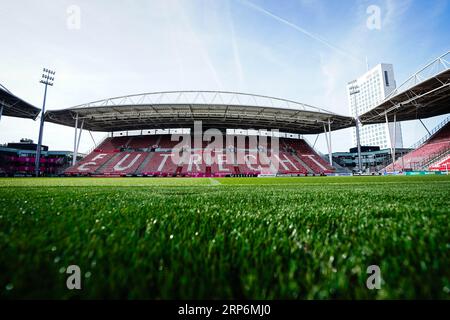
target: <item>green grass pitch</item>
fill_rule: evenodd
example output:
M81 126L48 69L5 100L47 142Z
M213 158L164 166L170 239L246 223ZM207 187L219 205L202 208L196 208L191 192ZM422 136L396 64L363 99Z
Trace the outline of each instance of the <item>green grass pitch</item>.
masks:
M0 179L0 298L22 298L102 298L199 299L203 298L298 299L352 299L431 298L450 299L450 176L426 176L422 177L345 177L192 179L172 178L84 178ZM66 267L77 264L82 270L82 291L66 289ZM366 286L368 265L378 265L381 270L381 290L369 290Z

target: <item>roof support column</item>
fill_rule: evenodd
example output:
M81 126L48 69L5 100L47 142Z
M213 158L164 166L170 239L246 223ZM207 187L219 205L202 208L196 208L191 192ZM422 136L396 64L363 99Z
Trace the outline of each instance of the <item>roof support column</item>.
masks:
M430 132L421 119L419 119L420 122L423 126L431 138L431 133Z
M84 119L83 119L78 135L77 141L73 157L74 160L73 165L75 165L77 161L77 159L79 147L80 142L83 129L84 125Z
M75 156L76 156L78 155L79 146L84 125L84 120L83 118L79 132L78 139L77 143ZM77 157L75 157L75 164L76 162Z
M3 103L0 103L0 121L3 113Z
M76 159L77 143L77 133L78 123L78 119L79 117L77 112L75 119L75 124L74 141L74 147L72 163L73 167L76 163Z
M392 146L393 150L393 166L395 166L396 154L396 128L397 130L396 125L396 113L394 113L393 133L393 142Z
M94 148L98 147L97 146L97 144L93 136L91 131L89 129L89 133L92 140L94 144Z
M393 171L395 171L395 156L393 147L394 145L392 136L391 131L389 127L389 122L387 112L386 111L385 116L387 131L389 138L391 149L391 155L392 161Z
M332 143L331 126L331 122L329 118L328 120L328 124L329 140L329 158L330 166L333 167L332 152Z
M332 166L331 146L331 135L330 137L328 133L327 135L327 127L325 123L323 123L325 137L328 151L329 156L329 160Z
M325 137L327 146L327 149L329 149L329 142L328 140L327 131L325 123L323 125Z
M315 148L315 146L319 137L319 134L317 134L316 138L313 145L313 148Z
M358 171L361 175L363 171L362 156L361 152L360 127L361 124L359 120L359 119L358 115L355 120L356 120L355 132L356 136L357 146L358 164Z

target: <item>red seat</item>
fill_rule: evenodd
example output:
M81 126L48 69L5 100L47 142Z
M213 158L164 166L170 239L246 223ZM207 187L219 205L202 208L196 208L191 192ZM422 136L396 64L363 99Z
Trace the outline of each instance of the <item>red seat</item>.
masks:
M147 153L143 152L121 152L114 160L110 162L104 167L100 170L99 174L110 175L130 175L135 173L146 157Z

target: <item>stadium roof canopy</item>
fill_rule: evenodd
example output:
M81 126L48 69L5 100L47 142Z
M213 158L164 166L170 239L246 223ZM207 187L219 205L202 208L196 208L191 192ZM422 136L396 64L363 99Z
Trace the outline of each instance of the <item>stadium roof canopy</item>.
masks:
M256 95L231 92L205 91L171 91L133 95L102 100L89 103L66 109L47 111L45 115L46 121L68 126L74 127L78 116L78 127L83 121L83 128L92 131L99 131L106 132L139 130L157 128L192 128L195 121L202 121L203 128L211 128L224 129L228 128L249 129L277 129L288 132L304 134L315 134L324 132L324 125L328 126L328 120L333 131L353 126L355 122L353 118L332 113L328 111L308 105L288 100Z
M31 119L35 120L39 114L41 110L38 108L19 98L13 94L7 89L0 84L0 108L2 108L2 116L7 116L14 117Z
M405 82L390 94L384 101L374 108L364 114L360 115L360 119L363 124L372 124L386 122L386 113L390 122L393 120L395 113L396 121L412 120L431 117L450 113L450 51L449 51L424 67L413 75Z

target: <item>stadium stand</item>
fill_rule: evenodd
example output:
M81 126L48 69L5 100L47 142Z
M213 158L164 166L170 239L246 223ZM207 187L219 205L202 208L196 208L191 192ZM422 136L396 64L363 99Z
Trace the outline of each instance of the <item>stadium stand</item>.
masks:
M114 153L112 152L108 153L104 152L100 152L96 149L82 160L83 161L78 162L75 166L69 167L65 172L66 174L75 175L92 175L96 173L100 168L114 158L120 155L119 153Z
M217 176L224 176L238 173L234 164L234 159L230 159L228 160L226 153L217 153L215 154L216 160L211 166L211 171Z
M157 145L159 136L138 136L136 137L132 137L134 138L130 141L129 146L131 149L140 150L151 149L155 147Z
M199 177L241 175L255 176L262 173L303 175L310 174L322 174L334 171L304 140L280 139L280 149L278 154L272 154L269 143L266 147L259 146L255 149L250 149L249 138L235 148L231 147L213 150L207 147L209 143L203 141L201 149L189 149L187 145L180 148L178 141L171 141L170 135L148 135L150 136L113 137L107 138L96 148L76 165L69 168L64 172L68 175L92 175L115 176L182 176Z
M430 165L429 169L433 171L448 171L450 167L450 154L447 154L450 152L446 152L448 153L441 159L436 161ZM449 149L448 151L450 151Z
M142 175L149 176L174 176L178 168L178 163L174 163L172 160L173 153L163 152L155 152L152 157L148 164L144 167L142 171Z
M126 148L128 143L129 142L134 138L132 137L112 137L114 138L109 138L105 139L97 149L94 149L98 152L107 152L105 153L113 152L117 152L121 150L119 149Z
M294 158L294 156L289 154L285 152L281 152L278 156L275 156L275 159L278 160L275 164L278 165L278 172L284 174L305 174L308 172L305 168L298 160Z
M158 147L161 149L171 149L175 147L179 142L177 141L171 141L171 139L170 135L163 135L165 136L161 136L161 138L158 144Z
M301 139L297 140L291 139L282 140L287 151L291 152L298 156L303 163L314 173L330 173L335 170L321 157L317 153L305 140Z
M388 172L397 171L405 171L422 170L438 166L440 166L440 162L436 163L442 156L450 150L450 122L449 122L427 140L427 141L417 148L404 156L396 160L395 163L388 166L383 170Z
M211 170L206 168L210 167L211 163L209 159L205 159L203 151L198 150L193 152L189 155L185 155L185 158L178 165L182 165L181 174L187 176L198 177L207 176L207 170L211 177Z
M119 156L112 161L111 161L100 170L99 173L105 175L129 175L134 174L144 160L146 156L146 152L121 152Z

